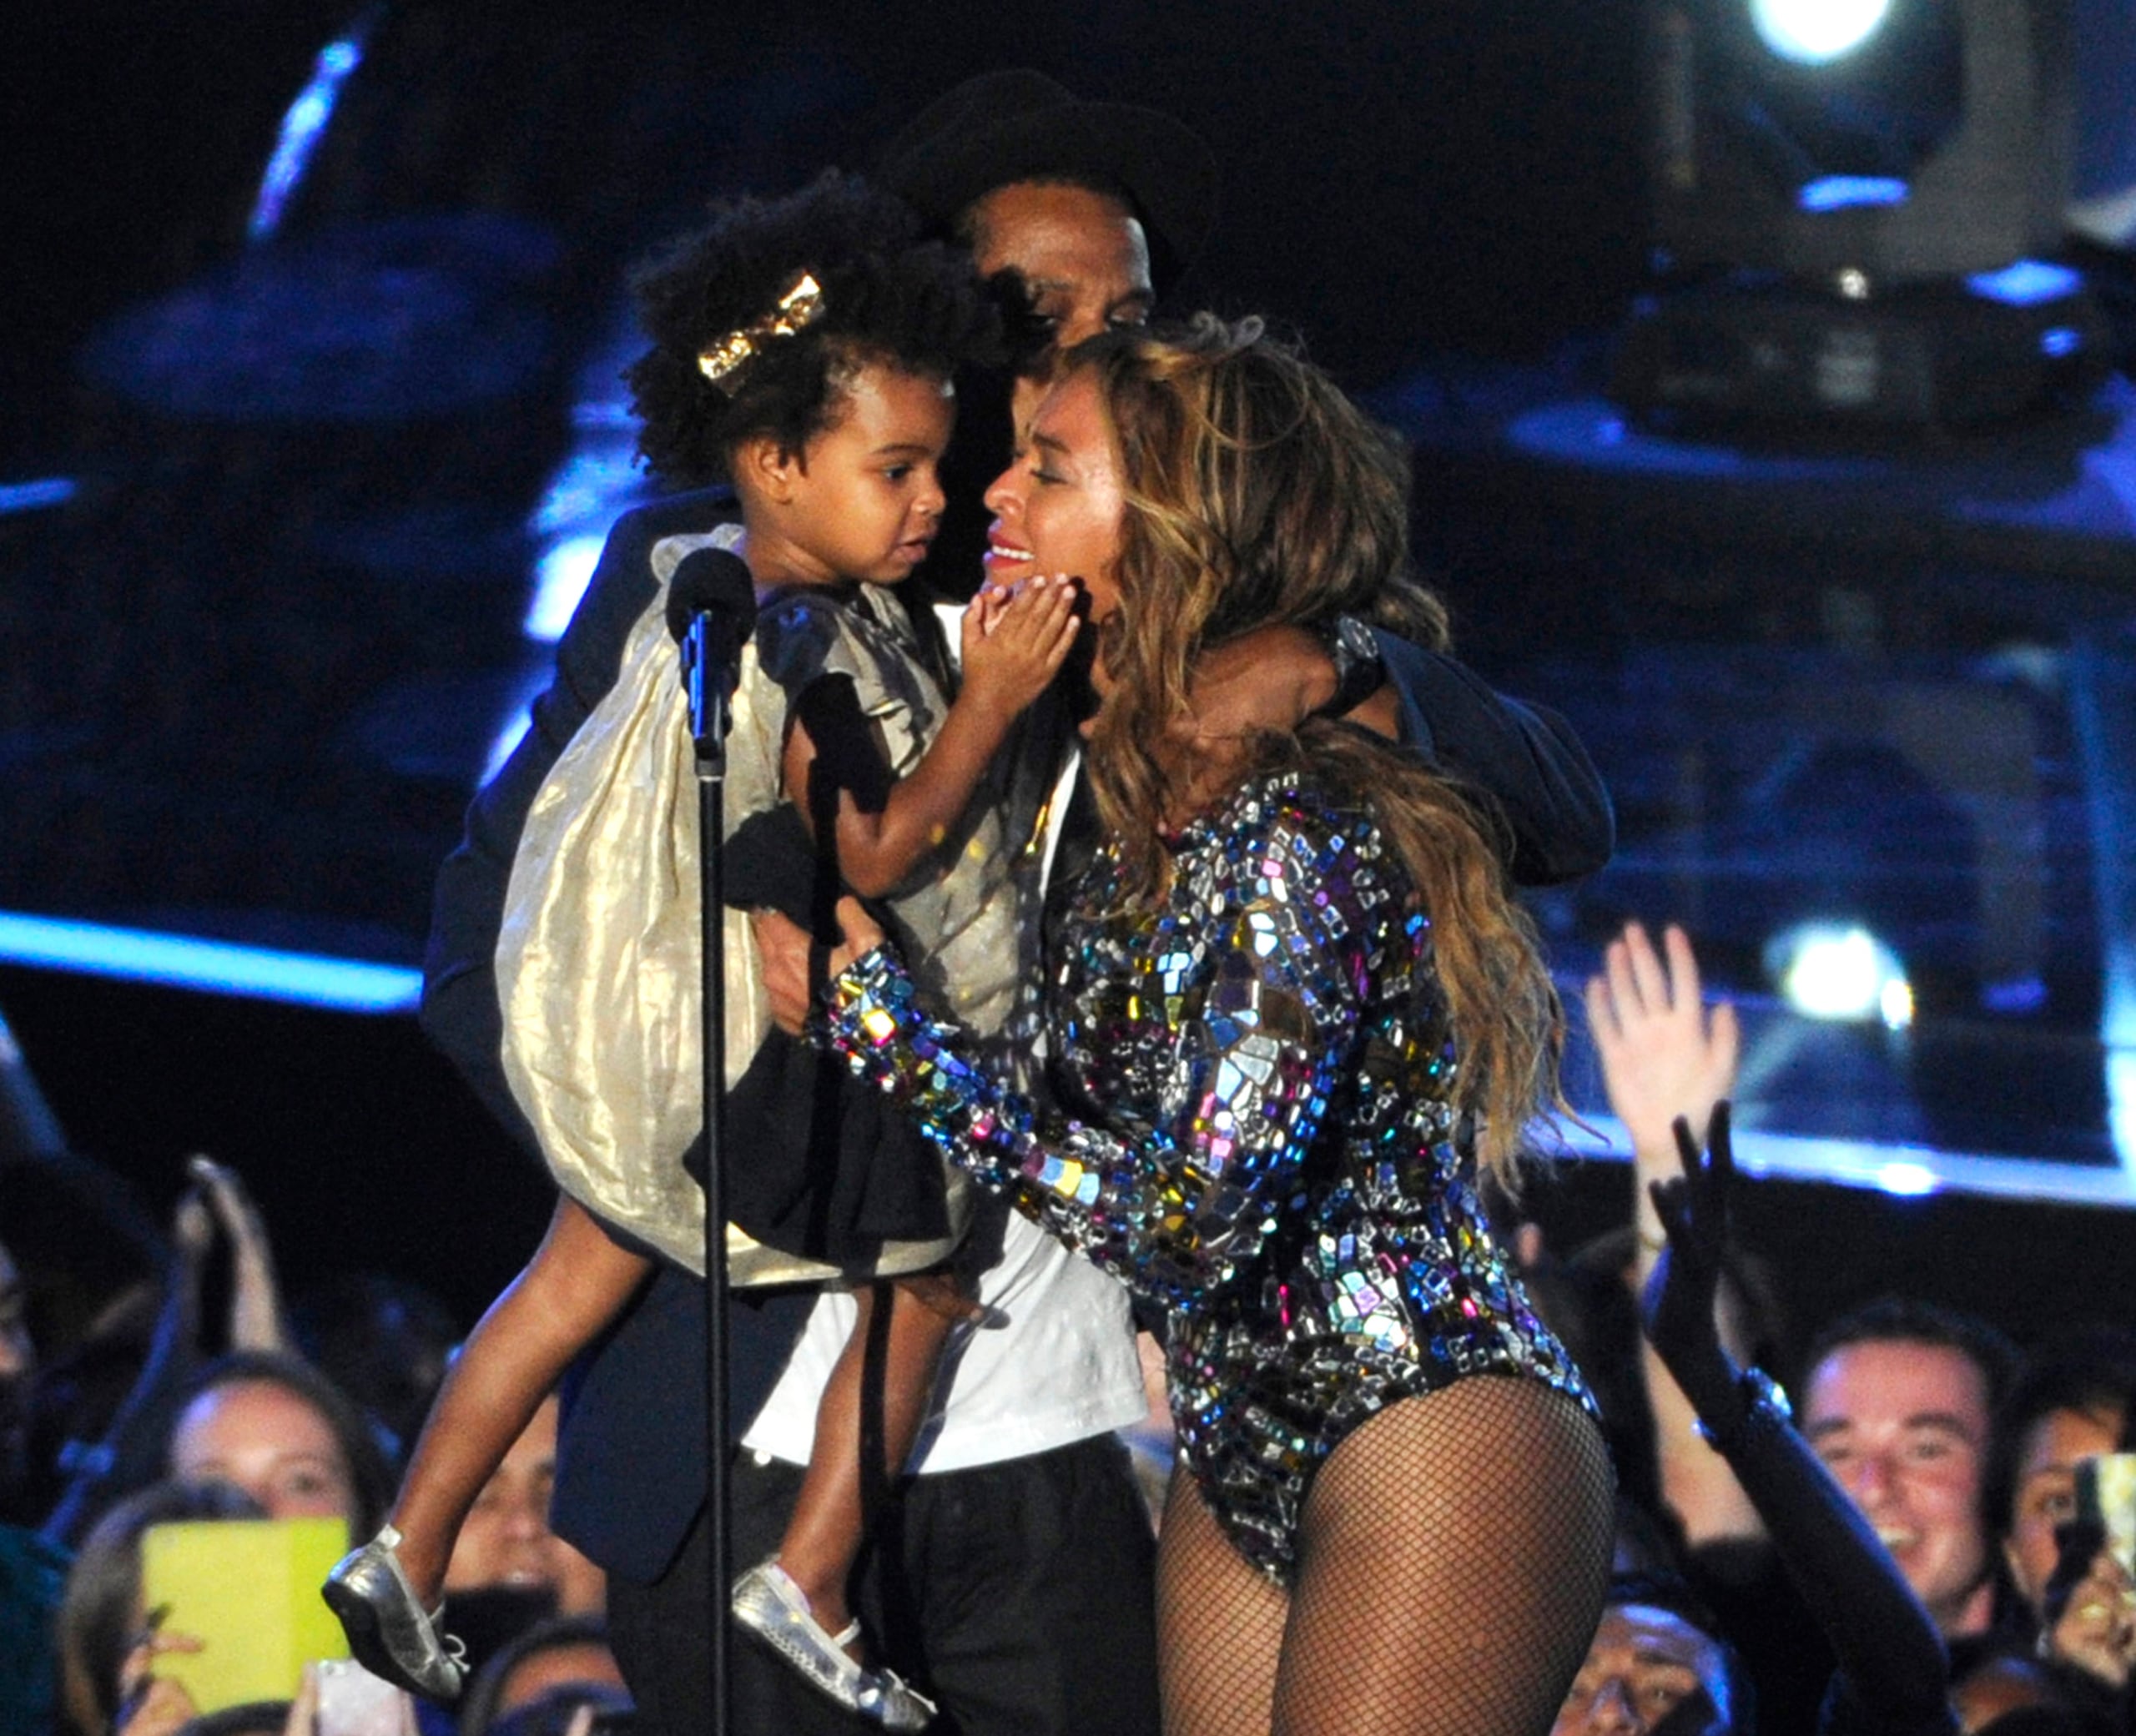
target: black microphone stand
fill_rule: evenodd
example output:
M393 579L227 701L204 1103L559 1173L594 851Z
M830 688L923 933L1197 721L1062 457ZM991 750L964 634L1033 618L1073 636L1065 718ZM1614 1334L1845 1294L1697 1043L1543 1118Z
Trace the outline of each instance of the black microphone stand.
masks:
M701 918L701 1034L704 1143L704 1286L707 1490L705 1514L713 1736L726 1736L730 1728L728 1589L733 1577L728 1463L729 1343L727 1314L728 1272L722 1138L724 1115L723 798L730 694L711 657L713 616L708 611L695 614L683 642L683 657L698 794Z

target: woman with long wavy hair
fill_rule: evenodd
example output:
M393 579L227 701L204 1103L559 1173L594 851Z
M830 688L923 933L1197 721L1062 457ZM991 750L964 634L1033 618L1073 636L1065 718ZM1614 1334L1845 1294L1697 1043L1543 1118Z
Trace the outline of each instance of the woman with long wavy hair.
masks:
M1083 582L1097 632L1090 764L1106 839L1076 890L1046 989L1055 1100L1037 1104L972 1066L964 1034L916 999L909 975L854 908L831 999L831 1039L901 1100L950 1157L1118 1276L1161 1314L1179 1459L1161 1532L1158 1595L1166 1727L1178 1733L1393 1730L1484 1736L1545 1731L1592 1634L1608 1568L1612 1478L1589 1398L1567 1355L1536 1319L1479 1204L1479 1171L1512 1179L1524 1125L1554 1098L1561 1014L1486 814L1437 770L1366 729L1319 719L1289 731L1216 737L1195 718L1196 666L1249 629L1364 617L1443 644L1444 613L1406 576L1406 456L1320 372L1258 327L1202 319L1181 332L1109 334L1071 356L1015 464L990 490L995 583L1066 571Z

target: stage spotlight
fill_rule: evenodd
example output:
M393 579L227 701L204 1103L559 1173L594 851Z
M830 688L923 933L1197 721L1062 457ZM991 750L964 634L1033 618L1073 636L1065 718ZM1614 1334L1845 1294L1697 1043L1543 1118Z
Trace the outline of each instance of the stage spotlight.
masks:
M1802 1016L1822 1020L1861 1021L1876 1018L1893 1031L1910 1026L1913 1015L1913 996L1902 963L1890 948L1861 926L1812 922L1793 928L1776 937L1766 949L1766 967L1790 1007Z
M2016 298L1993 293L2006 274L2062 246L2072 181L2074 58L2071 0L1651 0L1650 168L1658 259L1680 286L1640 306L1617 350L1612 390L1633 412L1653 418L1955 428L1992 421L2087 390L2103 375L2109 335L2081 279L2064 272L2053 293Z
M1883 23L1889 10L1889 0L1751 0L1750 13L1760 37L1775 53L1804 64L1816 65L1838 59L1862 45Z

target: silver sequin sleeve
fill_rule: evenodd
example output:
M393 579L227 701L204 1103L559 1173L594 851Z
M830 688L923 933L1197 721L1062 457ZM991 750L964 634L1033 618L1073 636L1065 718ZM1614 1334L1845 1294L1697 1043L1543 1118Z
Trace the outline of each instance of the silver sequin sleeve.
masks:
M981 1183L1007 1192L1041 1225L1161 1305L1176 1308L1222 1289L1252 1264L1300 1192L1300 1166L1319 1138L1330 1100L1353 1065L1363 992L1376 974L1378 938L1421 943L1422 917L1403 919L1373 833L1310 819L1273 804L1225 835L1222 850L1183 858L1172 895L1152 923L1178 925L1180 944L1136 947L1085 1018L1106 1024L1105 1040L1140 1046L1151 1091L1134 1104L1116 1099L1113 1124L1103 1128L1042 1114L1031 1100L980 1069L965 1033L923 1006L896 955L880 947L855 964L834 987L833 1039L859 1069L902 1099L926 1134Z

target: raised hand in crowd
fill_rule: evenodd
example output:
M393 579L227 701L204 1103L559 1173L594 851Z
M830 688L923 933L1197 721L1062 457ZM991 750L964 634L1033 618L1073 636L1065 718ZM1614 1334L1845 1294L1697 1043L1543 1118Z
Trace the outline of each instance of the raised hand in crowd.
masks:
M198 1196L204 1202L227 1243L230 1264L230 1297L227 1327L227 1347L231 1350L295 1352L268 1231L257 1206L237 1171L204 1155L194 1155L186 1165Z
M1784 1401L1759 1375L1743 1373L1720 1341L1714 1306L1727 1243L1730 1191L1735 1174L1727 1102L1714 1106L1703 1150L1680 1115L1671 1126L1681 1174L1650 1185L1650 1197L1667 1242L1641 1296L1646 1335L1680 1389L1695 1404L1700 1431L1763 1521L1775 1552L1839 1662L1820 1728L1823 1736L1939 1736L1958 1728L1947 1696L1947 1659L1936 1627L1870 1524L1790 1422Z
M1670 1128L1680 1116L1695 1127L1705 1125L1716 1103L1734 1090L1740 1054L1740 1027L1731 1003L1705 1004L1696 959L1685 931L1672 923L1663 932L1663 950L1658 953L1643 925L1635 920L1605 951L1603 973L1588 981L1584 999L1591 1030L1602 1062L1610 1106L1628 1131L1638 1165L1643 1242L1660 1235L1660 1225L1650 1215L1646 1185L1675 1175L1677 1151Z
M1605 951L1603 972L1586 984L1585 1005L1611 1110L1625 1125L1634 1148L1634 1209L1639 1241L1635 1283L1649 1285L1665 1243L1652 1189L1680 1176L1678 1145L1671 1128L1680 1117L1703 1127L1734 1088L1740 1051L1739 1026L1732 1004L1706 1006L1691 943L1680 926L1668 925L1659 953L1642 925L1634 921ZM1693 1433L1693 1405L1649 1349L1642 1351L1641 1364L1652 1415L1660 1492L1690 1545L1759 1536L1762 1524L1722 1458L1705 1450ZM1704 1303L1710 1314L1723 1300L1717 1245Z
M1708 1429L1724 1434L1740 1429L1745 1416L1740 1370L1722 1342L1716 1319L1716 1306L1729 1232L1728 1195L1734 1176L1729 1102L1724 1098L1710 1110L1704 1150L1690 1133L1689 1120L1680 1115L1674 1120L1672 1135L1682 1170L1675 1177L1648 1184L1647 1197L1665 1232L1666 1244L1641 1292L1642 1325L1648 1341Z
M164 1294L148 1357L100 1442L78 1450L78 1469L43 1526L43 1535L62 1545L73 1546L110 1500L157 1475L185 1387L209 1357L201 1316L204 1282L219 1231L228 1243L231 1261L230 1303L225 1332L231 1350L285 1350L289 1338L268 1235L256 1207L235 1170L198 1155L187 1164L191 1182L174 1209L163 1280Z

